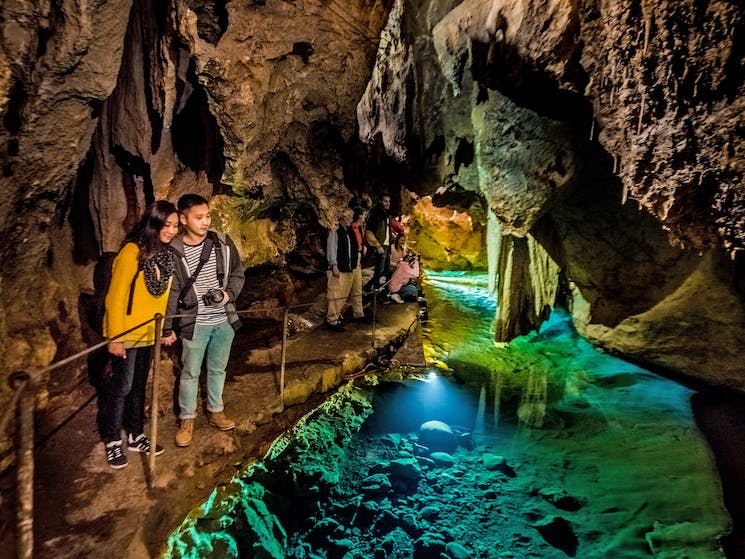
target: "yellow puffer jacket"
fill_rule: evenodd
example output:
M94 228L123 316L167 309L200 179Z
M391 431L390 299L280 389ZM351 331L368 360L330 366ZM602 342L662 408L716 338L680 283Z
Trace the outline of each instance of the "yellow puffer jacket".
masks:
M153 318L156 313L165 314L168 300L169 290L159 296L153 296L147 289L142 271L138 274L138 257L139 249L135 243L127 243L120 251L113 262L111 282L105 300L104 335L108 337L118 334ZM114 341L124 342L126 348L150 346L155 343L155 329L154 320ZM134 289L131 314L127 315L127 308L129 300L131 281L137 273Z

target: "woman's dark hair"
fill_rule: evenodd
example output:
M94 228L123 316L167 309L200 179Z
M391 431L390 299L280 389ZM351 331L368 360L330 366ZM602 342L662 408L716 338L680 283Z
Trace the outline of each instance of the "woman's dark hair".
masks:
M145 211L140 221L133 229L131 233L126 237L124 243L131 242L135 243L140 249L139 256L140 260L151 258L160 249L163 244L160 240L160 231L164 227L169 216L173 214L178 214L176 206L167 200L158 200L150 205Z

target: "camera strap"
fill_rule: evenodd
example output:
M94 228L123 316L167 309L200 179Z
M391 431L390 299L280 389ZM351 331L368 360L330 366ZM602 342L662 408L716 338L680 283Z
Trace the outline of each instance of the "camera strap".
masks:
M193 273L186 281L179 295L178 302L178 306L185 309L194 307L186 307L185 298L192 287L203 267L209 259L214 243L211 235L208 235L204 242L198 263Z

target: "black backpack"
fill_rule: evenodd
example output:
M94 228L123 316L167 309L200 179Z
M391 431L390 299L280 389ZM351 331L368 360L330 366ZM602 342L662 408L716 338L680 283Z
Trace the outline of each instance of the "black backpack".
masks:
M91 307L88 318L90 324L94 331L103 336L103 320L105 312L105 300L111 281L112 275L113 263L119 252L104 252L94 266L93 275L93 284L94 290ZM140 271L139 269L131 281L128 300L127 315L131 314L134 292L135 283Z
M105 299L111 282L113 263L119 252L104 252L93 267L93 294L86 299L86 316L89 327L95 334L96 338L93 343L98 343L104 340L103 323L105 312ZM111 357L106 346L88 354L87 366L89 383L97 389L101 388L101 383L111 375ZM127 311L127 315L131 314L131 309L134 292L135 281L140 272L139 268L131 282Z

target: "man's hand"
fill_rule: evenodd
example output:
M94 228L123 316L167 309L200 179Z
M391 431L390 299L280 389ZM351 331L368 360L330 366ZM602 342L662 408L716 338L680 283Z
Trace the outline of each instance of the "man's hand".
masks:
M335 264L334 264L331 269L332 273L335 278L339 278L340 276L340 272L338 266Z
M121 358L126 359L126 350L124 342L109 342L108 349L109 353L113 355Z
M167 336L165 336L161 337L161 344L165 346L169 346L171 345L176 341L177 337L174 331L173 331Z
M384 255L385 253L385 248L384 250L383 246L378 246L376 250L379 255Z

